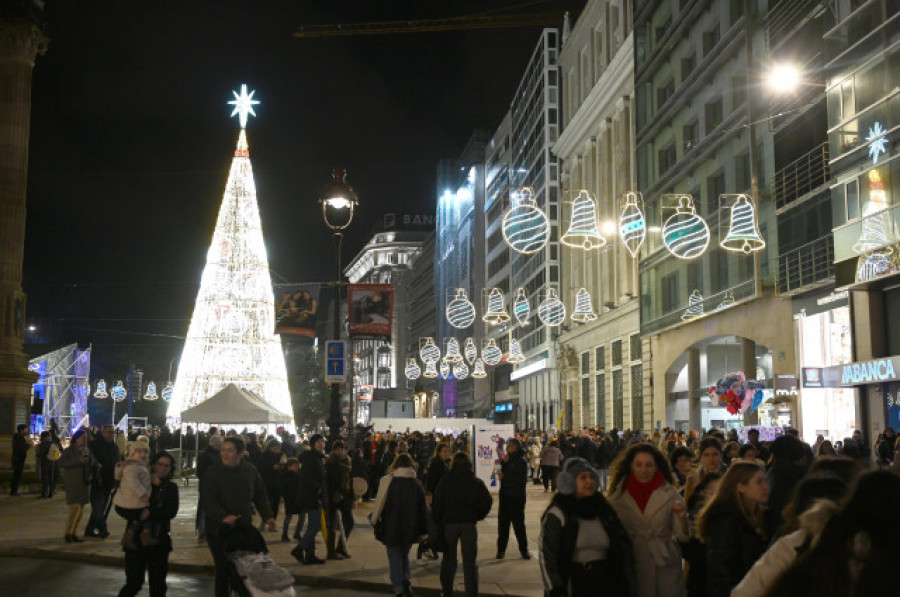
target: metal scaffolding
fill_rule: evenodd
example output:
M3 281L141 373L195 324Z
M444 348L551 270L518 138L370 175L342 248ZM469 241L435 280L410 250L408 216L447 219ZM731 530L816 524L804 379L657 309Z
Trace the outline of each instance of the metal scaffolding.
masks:
M89 391L89 381L91 348L79 349L78 344L74 343L29 360L29 369L40 375L32 390L32 405L35 400L43 400L42 414L32 417L32 431L39 431L50 425L50 420L56 420L63 438L68 436L78 428L88 424L87 411L87 398Z

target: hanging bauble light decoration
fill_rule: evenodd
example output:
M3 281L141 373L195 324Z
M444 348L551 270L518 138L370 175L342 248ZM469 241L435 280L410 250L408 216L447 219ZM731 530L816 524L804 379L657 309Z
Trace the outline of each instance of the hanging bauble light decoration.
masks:
M535 253L544 247L549 239L550 231L550 224L546 215L536 204L531 188L525 187L514 193L511 199L511 207L504 215L502 226L502 232L505 240L512 249L520 253L527 254Z
M568 246L588 251L605 246L607 242L604 236L600 233L595 201L586 190L581 190L572 205L572 214L569 229L559 241Z
M507 362L515 364L523 362L525 359L520 343L516 338L510 338L509 350L507 358Z
M531 311L529 301L524 288L518 288L516 294L513 306L513 312L520 326L527 326L530 322Z
M731 307L735 305L735 299L732 291L728 290L729 291L725 291L723 299L716 308L717 312Z
M168 381L167 384L162 391L161 394L162 399L166 402L170 401L174 392L174 385L172 381Z
M436 361L426 361L425 364L425 369L422 373L423 377L432 379L438 377L438 372L436 369Z
M445 350L445 359L451 363L463 362L463 356L461 353L458 340L454 336L447 339Z
M548 288L546 298L538 305L538 317L545 325L552 326L558 326L564 322L566 315L566 310L565 306L558 296L555 288Z
M110 395L116 402L120 402L126 399L127 395L127 391L125 387L124 388L124 384L120 379L116 384L110 391Z
M576 302L575 309L571 315L571 320L581 323L590 322L597 319L597 315L593 309L590 294L585 288L580 288L576 295Z
M454 365L453 370L453 375L456 379L463 380L469 376L469 367L463 361Z
M495 287L490 290L487 301L487 308L484 313L482 320L490 325L497 325L508 322L510 317L506 309L505 300L504 296L501 290Z
M423 363L436 362L440 359L441 355L440 349L435 343L433 337L426 337L424 342L420 348L420 357Z
M682 259L691 259L702 255L707 248L710 240L710 233L708 225L703 218L697 215L692 197L688 195L680 195L676 213L667 219L662 229L663 241L668 251L673 255Z
M102 399L109 397L109 395L107 392L107 388L106 383L104 379L100 379L97 383L96 391L93 395L95 398Z
M155 382L149 381L147 387L144 397L142 399L150 401L157 400L159 397L157 391Z
M472 337L467 337L465 343L464 350L464 354L466 361L470 364L474 363L478 356L478 350Z
M730 209L730 225L729 230L725 238L721 240L720 245L725 250L747 254L765 249L766 244L758 231L754 206L748 195L740 194Z
M447 304L445 311L446 318L450 325L456 328L461 329L471 326L475 319L476 313L474 304L469 300L465 289L461 288L457 288L455 298Z
M482 379L487 376L484 363L482 359L479 358L475 360L471 377L477 379Z
M619 219L619 230L621 241L633 258L637 255L645 239L646 233L646 219L639 203L640 193L632 192L625 193L625 204Z
M497 345L495 339L489 338L482 351L482 356L484 363L490 366L495 366L501 361L503 354L501 350Z
M419 378L422 372L415 358L409 358L407 364L405 368L405 374L406 378L411 380L415 380Z
M439 370L442 378L446 380L450 377L451 373L451 365L446 359L442 359Z
M688 302L688 306L681 318L683 320L691 320L704 314L703 300L704 300L699 290L694 289L689 297Z

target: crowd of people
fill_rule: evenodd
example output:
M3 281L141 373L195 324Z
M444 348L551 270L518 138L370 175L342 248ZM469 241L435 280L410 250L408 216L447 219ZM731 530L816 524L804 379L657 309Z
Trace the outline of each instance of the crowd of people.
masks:
M742 442L736 431L682 432L665 429L649 433L585 428L568 432L521 431L506 441L494 474L499 482L495 560L505 559L512 527L520 557L529 561L528 533L538 536L540 572L547 596L610 594L649 597L785 596L813 586L824 595L864 595L889 590L889 543L899 530L900 517L884 506L900 495L900 461L896 433L887 428L870 449L860 432L833 444L821 436L810 446L792 430L767 442L752 428ZM204 431L133 430L124 435L109 426L76 431L65 448L55 428L43 433L36 447L21 426L13 440L14 481L10 493L17 495L23 455L36 448L43 498L52 496L61 472L68 509L64 540L77 543L85 504L92 505L83 536L108 538L107 516L111 508L126 522L121 542L126 562L126 582L119 595L137 595L148 572L151 596L163 596L171 543L170 522L179 509L178 486L171 481L177 467L196 475L199 481L196 527L198 540L207 544L216 566L216 595L230 595L230 568L225 548L228 537L247 527L281 534L281 541L298 543L290 554L306 566L351 557L347 540L355 526L354 509L360 501L370 502L369 517L377 540L384 544L394 594L412 596L410 554L415 545L418 563L440 558L440 581L444 595L452 595L460 551L466 597L478 595L478 524L492 509L494 498L471 464L468 434L349 432L326 447L326 437L315 433L298 437L280 428L274 435L212 428ZM530 529L524 513L529 484L552 494L538 524ZM317 535L323 534L324 558L316 554Z

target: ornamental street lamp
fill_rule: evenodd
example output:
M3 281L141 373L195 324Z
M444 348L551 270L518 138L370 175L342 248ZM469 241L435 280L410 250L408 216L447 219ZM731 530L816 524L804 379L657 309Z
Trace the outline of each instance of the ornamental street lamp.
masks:
M340 299L339 294L342 275L341 268L341 251L343 232L351 223L355 207L358 203L356 193L345 181L346 171L342 168L335 168L332 172L333 180L323 188L319 196L323 219L328 228L332 230L336 251L333 302L333 340L340 340ZM332 383L329 416L326 422L329 428L329 444L338 439L343 422L341 415L340 392L340 383Z

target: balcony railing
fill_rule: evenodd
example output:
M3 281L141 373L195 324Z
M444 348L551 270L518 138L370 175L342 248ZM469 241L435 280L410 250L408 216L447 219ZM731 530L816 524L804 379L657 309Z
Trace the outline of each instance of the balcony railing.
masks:
M827 143L823 143L776 173L774 183L774 193L776 201L776 208L782 208L826 185L830 177L829 160L829 148Z
M802 289L807 289L814 284L823 283L834 277L834 248L832 235L828 235L798 248L779 255L779 269L778 286L780 294L790 294Z
M778 3L774 8L770 10L765 19L765 26L768 45L771 49L781 43L797 24L802 22L803 17L807 16L820 4L820 0L792 0Z

